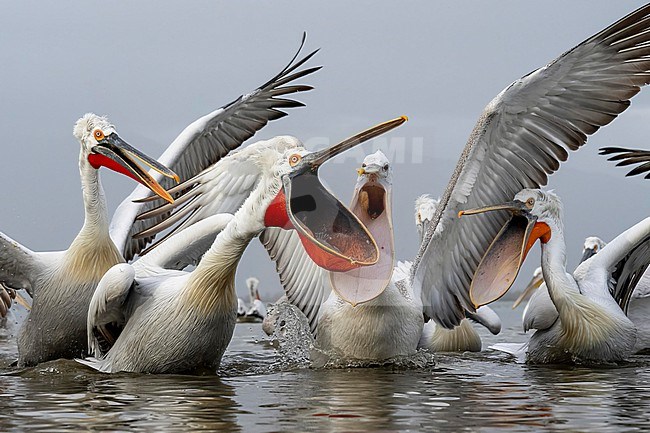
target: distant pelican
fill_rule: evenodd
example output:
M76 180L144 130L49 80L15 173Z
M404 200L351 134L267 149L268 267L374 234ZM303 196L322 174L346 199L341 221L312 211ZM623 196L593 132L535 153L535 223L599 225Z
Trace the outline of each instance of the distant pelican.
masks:
M172 186L172 180L154 176L155 180L133 164L132 157L140 159L169 175L170 171L163 170L163 166L170 167L184 181L215 162L253 135L270 121L285 116L283 109L302 106L299 102L281 97L285 95L311 90L310 86L290 84L295 80L315 72L319 67L297 70L315 54L315 51L295 62L304 42L304 37L298 51L286 67L270 80L257 89L198 119L185 128L156 162L135 152L132 148L118 149L123 145L106 119L88 114L76 124L75 134L82 142L80 165L86 216L84 226L68 251L39 253L32 252L0 232L0 283L16 289L23 288L34 294L34 304L29 320L25 322L18 339L19 365L30 365L61 357L70 358L83 355L87 349L86 315L92 294L98 281L112 265L131 259L145 248L152 238L144 235L134 236L147 230L163 217L137 221L137 215L154 207L152 202L133 203L149 194L149 189L154 188L156 193L172 201L164 189ZM104 196L96 169L104 163L147 184L137 188L120 205L109 222ZM239 197L229 197L223 200L235 200Z
M234 215L220 214L207 218L175 234L133 265L121 264L108 271L100 283L91 302L88 315L88 345L97 358L81 361L94 368L106 372L125 371L159 373L215 371L233 334L237 306L234 279L237 265L248 243L266 227L273 226L296 230L311 258L328 269L342 271L376 263L379 256L377 245L361 223L321 185L318 179L318 168L327 160L351 147L400 125L405 119L400 118L376 126L325 150L309 153L296 138L283 136L251 145L238 154L226 158L234 158L247 150L250 157L240 160L235 171L230 171L231 177L257 175L257 181L249 185L249 196ZM215 239L192 272L175 271L197 259L205 249L205 242ZM216 165L211 171L231 167L226 163Z
M242 300L238 297L238 320L241 322L261 322L265 319L267 311L263 302L261 301L258 289L259 281L256 277L250 277L246 279L246 284L248 288L249 292L250 307L247 309ZM239 312L243 310L243 315Z
M562 201L553 193L534 189L523 189L512 202L463 211L462 216L507 209L512 216L493 241L479 265L470 288L470 296L474 305L484 305L502 296L512 284L527 253L537 240L541 240L542 254L542 271L550 297L558 312L558 318L550 328L536 331L527 343L520 345L499 345L495 347L513 354L521 360L536 363L607 362L623 360L633 353L636 340L636 328L624 312L638 279L650 263L650 217L638 223L607 244L599 253L580 264L572 275L566 272L566 249L564 235ZM613 296L609 288L613 281Z

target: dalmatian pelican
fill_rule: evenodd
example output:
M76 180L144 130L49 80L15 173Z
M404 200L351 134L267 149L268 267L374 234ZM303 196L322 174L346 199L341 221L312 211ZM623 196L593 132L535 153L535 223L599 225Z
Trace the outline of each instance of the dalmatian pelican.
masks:
M119 139L113 126L104 118L90 114L83 117L75 126L75 136L81 141L80 168L86 217L83 228L68 250L60 252L32 252L0 232L0 283L14 289L26 289L33 297L33 308L18 337L19 365L24 366L59 358L79 357L87 353L86 313L95 287L105 272L115 264L133 259L151 241L151 237L133 237L137 233L146 230L156 219L145 221L136 219L137 215L154 207L148 199L150 189L158 196L163 196L167 202L174 202L167 191L179 177L183 182L217 161L231 150L238 147L270 121L287 115L284 109L303 106L300 102L283 96L312 90L309 86L293 82L316 71L319 67L300 69L317 51L297 60L305 40L304 34L300 47L289 63L274 77L253 91L198 119L187 126L156 161L135 150ZM134 190L119 206L110 221L97 169L103 165L132 177L144 184ZM163 173L150 175L134 164L138 159Z
M508 212L490 212L471 218L457 218L458 211L491 203L506 202L524 188L538 188L547 184L549 175L557 171L572 151L578 150L599 128L611 122L630 105L630 100L650 79L650 4L641 7L574 47L546 65L516 80L489 103L481 115L463 151L450 181L442 196L437 212L429 225L419 252L413 263L411 276L414 293L421 294L425 315L448 329L457 326L466 316L466 311L474 312L477 307L469 296L471 281L481 259L508 217Z
M215 371L232 336L236 318L237 305L234 278L238 263L247 245L266 227L276 227L297 232L301 243L313 261L328 270L344 272L359 267L373 265L379 261L378 245L360 221L322 186L318 179L318 169L325 161L350 148L402 124L406 118L400 118L378 125L324 150L310 153L303 148L299 140L293 137L283 136L249 146L243 151L224 159L232 158L247 150L248 158L239 160L236 169L226 172L231 177L257 175L257 180L249 184L250 194L234 214L216 214L176 233L133 265L121 264L110 269L99 284L91 302L88 315L88 341L95 358L80 361L98 370L106 372L124 371L158 373ZM194 270L189 272L177 271L188 263L190 257L199 257L205 250L205 241L213 241ZM218 164L212 169L229 168L228 164Z
M550 298L557 311L558 317L549 328L537 330L527 343L518 346L502 345L496 347L514 354L518 359L533 363L612 362L623 360L635 351L637 329L625 313L633 291L650 261L650 217L643 220L621 234L605 246L595 255L580 264L572 274L566 272L566 251L563 222L563 205L556 194L535 189L525 189L514 196L514 201L461 211L459 215L471 215L502 210L509 211L512 215L492 242L478 266L470 288L470 296L474 305L483 305L499 298L510 288L527 253L537 240L541 241L542 257L542 272Z

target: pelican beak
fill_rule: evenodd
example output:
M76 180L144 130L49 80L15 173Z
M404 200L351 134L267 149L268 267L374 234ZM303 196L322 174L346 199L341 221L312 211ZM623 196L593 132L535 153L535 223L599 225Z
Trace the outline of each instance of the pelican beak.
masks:
M580 263L581 263L595 255L597 252L598 251L594 248L584 248L583 250L583 254L581 258Z
M157 181L138 165L137 160L158 172L164 176L174 179L177 183L180 179L174 172L163 165L134 148L120 138L117 134L113 132L99 141L92 149L88 159L92 166L97 169L102 165L110 169L128 176L147 187L159 196L170 203L173 203L173 198Z
M364 176L360 176L356 184L350 207L352 212L368 230L374 239L380 251L379 260L374 264L345 272L331 273L330 280L333 288L340 298L354 306L372 300L381 294L390 282L394 265L394 241L391 211L391 184L386 178L379 175L382 170L382 166L375 164L368 164L360 169L364 171Z
M537 217L529 213L524 203L517 200L512 202L459 212L459 216L480 214L488 211L505 210L512 212L512 216L504 225L487 250L474 274L470 288L470 299L476 308L495 301L504 295L512 285L528 252L540 237L544 243L550 239L550 229L546 223L537 223Z
M521 294L515 301L512 306L512 309L515 309L520 303L529 298L536 289L539 288L544 281L543 275L540 271L540 273L534 276L530 281Z
M344 151L382 134L404 123L407 119L403 116L368 129L329 148L305 155L289 174L282 176L282 187L267 209L264 220L266 227L279 227L296 230L306 251L314 262L319 266L330 271L341 272L377 263L379 259L379 249L375 240L363 223L322 185L318 177L318 169L326 161Z

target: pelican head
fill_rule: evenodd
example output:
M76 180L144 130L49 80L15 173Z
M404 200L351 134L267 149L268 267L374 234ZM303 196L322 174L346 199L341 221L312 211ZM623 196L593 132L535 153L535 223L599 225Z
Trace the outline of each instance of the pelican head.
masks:
M539 238L543 244L549 241L553 232L562 232L562 205L558 196L550 191L544 191L537 189L525 189L516 194L513 201L459 212L459 216L479 214L490 211L506 210L511 213L511 218L506 222L489 247L478 266L470 287L470 298L476 307L488 304L498 299L506 293L512 285L528 252Z
M358 176L353 199L353 206L356 199L360 201L360 205L363 213L367 214L367 217L374 220L383 214L389 204L387 201L390 196L392 181L392 167L387 157L379 149L378 151L365 157L361 167L357 169Z
M433 197L427 194L423 194L416 199L415 204L415 222L421 242L436 211L439 203L439 199L433 199Z
M114 127L106 117L96 115L92 113L87 113L75 123L73 133L81 145L81 157L87 160L94 169L98 169L103 166L128 176L147 187L159 196L171 203L173 199L156 180L138 165L137 160L163 175L175 179L178 183L179 179L174 172L131 146L119 137Z
M373 237L361 221L332 195L320 182L317 171L323 163L346 150L399 126L407 120L404 116L368 129L335 145L320 151L309 152L300 147L289 147L281 154L280 158L273 166L274 177L279 179L277 187L268 188L275 194L265 211L264 227L279 227L296 230L307 253L316 264L328 270L340 272L375 264L379 259L379 249Z
M581 262L585 261L594 255L607 244L599 238L594 236L586 237L583 248L583 253L581 258Z

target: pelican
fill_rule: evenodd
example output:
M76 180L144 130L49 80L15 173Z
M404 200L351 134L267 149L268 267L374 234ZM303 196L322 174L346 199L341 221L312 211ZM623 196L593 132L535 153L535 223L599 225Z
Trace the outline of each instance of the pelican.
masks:
M636 340L636 328L624 311L639 278L650 262L650 216L624 232L608 244L598 253L580 264L571 275L566 270L566 249L564 236L562 203L556 194L535 189L523 189L511 202L462 211L460 215L470 215L506 209L513 215L493 241L477 268L470 290L473 305L484 305L502 296L512 284L527 253L537 240L541 241L542 271L550 297L558 313L558 318L549 328L537 330L526 344L520 346L505 348L522 360L534 363L608 362L621 361L633 353ZM609 292L612 282L614 296Z
M85 207L85 219L83 227L67 250L56 252L33 252L0 232L0 283L13 288L25 288L33 297L32 308L18 335L19 366L32 365L51 359L78 356L85 351L85 313L96 285L107 270L124 259L109 236L106 203L98 169L103 166L129 176L166 200L173 201L160 184L138 165L137 160L166 176L177 177L172 171L129 145L119 137L114 126L104 117L88 113L76 122L73 133L80 144L79 168Z
M256 173L258 177L244 203L234 214L216 214L176 233L133 265L121 264L110 269L99 284L91 302L88 315L88 343L96 359L82 360L85 364L104 372L128 371L158 373L215 371L232 336L236 318L236 298L234 278L237 265L248 243L266 227L280 227L297 231L312 260L329 270L346 271L357 267L371 265L379 260L379 251L376 243L362 224L319 183L318 168L327 160L351 147L400 125L406 119L398 118L365 131L322 151L308 153L297 138L282 136L247 147L249 158L240 161L232 176L245 176ZM187 263L189 257L198 257L204 250L203 243L213 238L212 244L191 273L175 270Z
M650 323L649 319L650 311L650 271L647 269L634 288L625 312L627 316L634 324L637 330L636 344L633 351L636 353L650 348ZM534 291L534 286L538 284L541 289L534 292L522 315L522 321L524 332L533 329L547 329L558 319L558 313L551 299L548 291L543 281L543 275L530 282L521 298L526 292ZM592 236L585 239L580 263L590 258L607 244L598 237ZM500 349L501 345L496 345L496 349Z
M153 207L149 201L133 203L149 195L149 188L169 202L173 201L165 189L173 185L169 176L186 180L212 164L253 135L270 121L287 115L282 109L303 106L298 102L281 96L310 90L311 86L290 84L295 80L317 71L319 68L298 69L316 53L315 51L296 61L305 41L304 35L300 47L287 66L271 79L255 90L198 119L185 128L156 162L129 147L115 134L114 127L104 118L89 114L78 121L73 132L81 142L80 169L86 218L82 229L67 251L38 253L31 251L0 232L0 282L9 287L27 289L34 297L33 308L18 337L19 365L26 366L62 357L71 358L81 356L87 351L86 314L94 289L106 270L115 264L133 259L152 239L133 235L148 228L151 222L136 220L137 215ZM109 223L104 195L97 172L100 164L128 175L145 184L135 189L118 207ZM148 175L134 164L134 157L161 171L165 177Z
M524 76L507 87L487 105L474 128L449 183L442 196L438 209L425 234L423 242L412 266L411 279L414 292L422 297L426 317L447 328L457 326L466 316L465 311L474 311L477 307L469 297L470 283L481 259L509 215L504 212L492 212L472 218L456 218L460 210L479 206L488 202L506 202L523 188L537 188L548 183L548 176L560 168L560 163L568 158L569 150L578 150L586 141L588 136L613 120L630 105L630 100L650 78L650 5L645 5L591 37L544 66Z
M262 301L261 301L258 288L259 284L259 280L255 277L251 277L246 279L246 283L249 289L250 302L251 306L246 312L245 315L246 318L251 321L263 321L266 316L267 312L266 307Z

